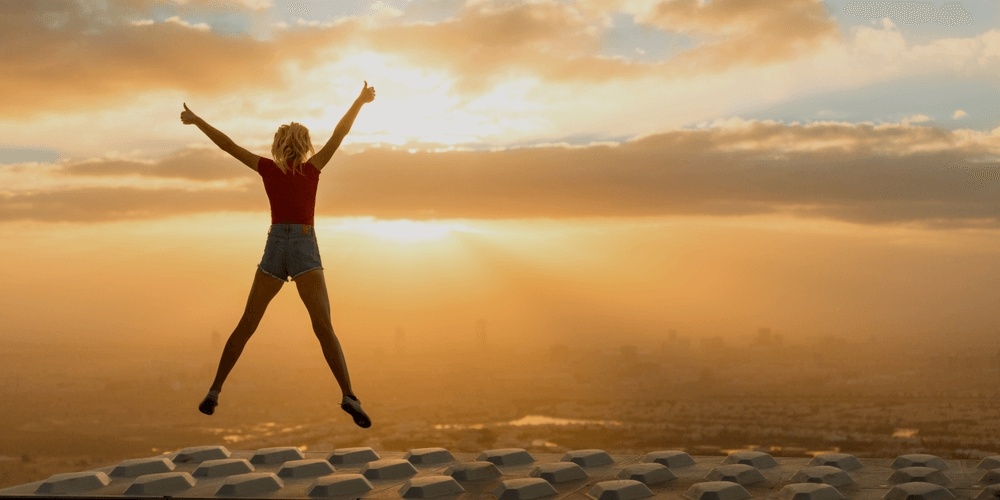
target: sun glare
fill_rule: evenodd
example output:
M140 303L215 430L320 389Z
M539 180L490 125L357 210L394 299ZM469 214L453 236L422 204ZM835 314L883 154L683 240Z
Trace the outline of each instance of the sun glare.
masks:
M312 68L303 75L303 96L308 103L330 101L331 85L344 95L337 98L345 102L357 93L358 78L364 78L377 89L377 100L362 113L351 135L353 141L400 146L411 143L451 145L482 141L488 138L498 139L536 129L545 123L530 117L535 109L526 102L526 97L538 82L531 79L508 80L498 84L482 95L472 98L456 88L456 77L445 71L415 66L400 58L369 50L360 51L340 57L336 62ZM340 119L344 109L339 106L329 106L318 115L304 122L309 126L326 127Z
M372 218L354 218L350 219L340 219L327 226L332 230L359 234L397 243L416 243L437 242L445 239L456 232L477 233L482 231L462 223L454 222L430 221L415 221L406 219L392 220L384 220Z

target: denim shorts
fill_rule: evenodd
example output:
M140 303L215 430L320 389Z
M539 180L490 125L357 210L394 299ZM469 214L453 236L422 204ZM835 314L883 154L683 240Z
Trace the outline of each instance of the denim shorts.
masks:
M314 227L300 224L272 224L269 229L263 256L258 268L266 274L282 281L293 279L306 272L322 268L320 256Z

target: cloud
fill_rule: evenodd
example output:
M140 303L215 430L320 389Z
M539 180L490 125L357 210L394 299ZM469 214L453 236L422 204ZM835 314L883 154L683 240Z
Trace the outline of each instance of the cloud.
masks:
M386 218L540 218L696 215L735 215L777 213L835 219L867 224L916 223L939 226L1000 225L1000 164L1000 133L988 134L915 125L824 123L796 124L732 120L701 128L676 130L618 144L575 147L557 145L496 151L410 152L380 148L336 156L321 176L316 213L321 216L374 216ZM146 166L113 161L67 165L59 176L125 175L137 171L150 178L179 176L205 183L224 178L253 180L225 188L181 189L92 188L9 192L0 195L0 218L77 221L146 218L211 211L266 211L267 200L254 173L215 152L201 149L184 151Z
M606 78L624 75L635 69L628 63L593 56L600 44L591 26L571 7L555 3L515 4L497 10L485 5L464 7L457 18L434 24L403 24L383 15L376 24L370 17L344 18L334 22L306 21L275 31L271 39L258 39L246 34L217 33L207 24L176 15L159 22L151 18L153 0L110 0L104 9L80 2L0 2L0 69L6 76L0 83L0 92L20 97L6 102L0 110L0 116L19 117L120 103L123 98L155 90L174 89L195 93L231 93L247 89L272 89L288 87L291 73L286 65L307 68L351 55L351 45L366 45L409 58L412 65L451 68L470 86L481 86L520 69L555 78ZM203 2L190 2L189 9L240 5L240 2Z
M750 2L743 0L661 0L651 8L637 16L636 21L680 33L709 37L708 41L680 55L674 63L682 66L706 68L719 71L741 64L759 65L797 58L817 48L824 42L838 38L838 26L821 0L784 0L780 2Z
M456 16L438 23L400 24L374 27L358 34L370 46L380 52L401 55L411 64L421 67L446 68L460 79L463 90L472 93L511 75L530 75L553 80L605 81L637 75L647 70L649 66L599 56L601 27L599 22L574 6L556 2L470 2L461 9Z
M256 175L249 169L238 163L234 165L231 157L219 150L187 149L182 150L155 162L144 162L132 160L97 159L69 162L62 166L59 172L63 175L74 176L133 176L175 178L198 181L227 180L251 177Z
M191 4L194 5L204 5L218 7L236 6L250 9L256 11L266 10L273 6L272 0L171 0L174 4L185 5Z
M85 223L137 219L152 219L196 213L233 211L252 211L267 201L262 189L253 189L251 193L236 191L216 191L212 192L171 189L148 190L142 189L94 187L51 192L31 192L15 195L0 193L0 220L14 220L23 219L47 221L81 222Z
M947 73L961 72L965 75L981 75L992 76L1000 66L1000 30L995 29L978 34L973 37L952 38L948 37L937 38L923 44L908 44L906 37L890 20L884 18L881 27L859 26L852 28L853 37L851 50L855 65L867 60L873 63L876 59L881 59L885 68L912 74Z
M284 85L286 77L280 63L291 60L312 62L317 50L328 43L335 43L342 32L335 29L325 30L317 44L315 30L283 33L274 41L256 40L249 35L220 34L213 32L208 24L191 22L175 15L162 22L150 22L147 10L151 2L110 1L106 9L97 9L84 2L1 2L0 10L0 70L5 76L0 82L0 93L18 98L6 100L0 110L0 116L23 117L44 113L119 105L131 96L162 89L177 89L189 92L217 93L252 88L271 88Z
M585 1L578 5L552 1L522 2L470 2L459 8L455 16L436 23L414 23L392 16L342 18L335 21L301 20L301 24L285 23L266 40L246 34L220 33L202 19L206 13L235 12L251 19L250 24L273 25L264 15L270 3L250 0L172 2L179 13L156 21L154 0L110 0L103 3L75 2L2 2L0 6L0 70L6 75L0 82L0 93L20 96L0 106L0 116L18 117L120 104L129 97L164 89L207 94L224 94L247 90L282 89L290 86L290 67L311 68L320 63L334 63L362 47L405 58L410 67L446 69L458 79L460 91L474 93L512 76L533 76L548 81L598 83L652 76L667 78L724 71L734 65L766 63L799 56L837 31L820 3L810 0L789 0L779 8L751 6L755 3L716 0L701 7L686 1L664 2L636 19L664 30L708 35L712 39L663 63L643 63L600 55L603 39L613 27L607 10L596 9Z
M967 114L964 110L960 109L956 109L952 116L953 121L954 120L958 120L967 116Z
M435 24L405 24L385 26L359 33L375 50L403 55L420 66L447 67L460 79L465 91L475 91L512 74L530 74L549 81L600 83L654 75L667 78L722 72L741 65L757 65L792 59L809 53L823 42L837 37L837 24L819 0L791 0L773 4L735 0L716 0L706 3L689 0L655 2L650 8L641 3L610 3L599 8L594 2L564 3L546 1L530 2L469 2L454 18ZM645 63L600 55L602 40L614 26L610 16L616 12L631 13L644 28L708 37L697 45L661 62Z
M439 155L376 151L350 157L327 186L328 212L391 217L560 217L682 215L731 215L782 212L811 217L827 217L866 223L977 219L1000 220L1000 205L995 196L1000 185L971 187L970 173L997 168L993 165L970 163L969 158L995 153L996 144L955 147L961 139L939 129L901 125L885 126L838 124L790 125L752 121L739 126L669 132L615 146L593 146L585 148L543 147L490 153L458 152ZM913 152L912 144L923 144L923 149Z
M201 23L192 24L178 16L172 16L165 19L164 22L174 24L188 28L195 29L201 31L208 31L211 29L209 25L203 22ZM149 24L139 24L137 25L133 23L133 25L140 26L147 25Z
M926 122L931 121L930 117L926 115L918 113L918 114L911 115L904 117L900 122L905 125L912 123L922 123Z

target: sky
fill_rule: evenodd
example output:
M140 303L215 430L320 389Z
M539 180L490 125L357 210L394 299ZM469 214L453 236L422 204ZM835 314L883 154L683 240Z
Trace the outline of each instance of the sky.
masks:
M142 341L203 338L235 327L263 246L269 215L261 179L178 118L183 103L250 151L266 156L276 126L296 120L309 128L321 146L366 82L378 91L321 177L316 222L337 332L348 347L390 340L400 327L419 340L462 342L485 320L493 335L519 342L575 340L655 341L671 329L697 340L715 336L737 340L766 326L790 339L817 336L986 338L1000 329L996 300L1000 268L1000 6L995 0L901 2L826 0L531 0L41 0L0 3L0 202L0 248L6 270L0 293L0 330L12 336ZM260 329L309 342L309 319L293 291L276 298Z

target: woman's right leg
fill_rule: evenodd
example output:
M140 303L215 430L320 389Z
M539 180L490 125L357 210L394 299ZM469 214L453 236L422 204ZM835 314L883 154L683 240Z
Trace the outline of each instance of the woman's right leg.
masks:
M284 282L263 272L258 268L248 297L244 312L238 324L227 341L222 354L216 376L210 389L217 392L221 390L224 382L240 356L244 347L257 328L262 317L268 305L281 288Z

